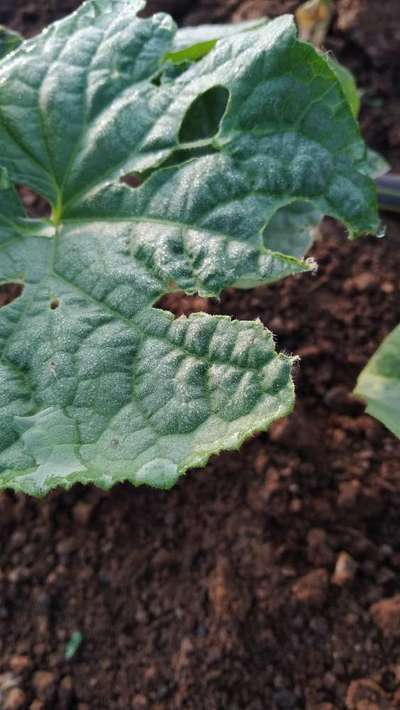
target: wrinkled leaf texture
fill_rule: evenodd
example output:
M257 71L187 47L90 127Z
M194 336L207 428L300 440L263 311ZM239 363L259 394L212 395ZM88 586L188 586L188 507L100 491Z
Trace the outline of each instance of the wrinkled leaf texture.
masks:
M340 84L327 63L311 46L298 42L292 17L286 15L262 27L220 41L206 57L167 82L161 81L167 55L173 48L176 27L163 13L146 20L135 17L143 3L133 0L89 0L79 10L7 56L0 65L0 283L20 282L24 293L0 311L0 485L40 496L56 486L92 482L107 489L119 480L169 489L189 467L204 465L212 453L238 447L245 438L291 411L294 397L290 357L276 353L272 336L261 324L199 314L180 319L154 306L162 295L178 290L216 297L226 286L250 287L311 269L310 263L285 253L269 227L284 206L301 212L303 205L343 221L352 237L377 228L376 201L373 183L364 175L366 150ZM195 101L208 92L221 96L223 91L228 99L214 134L199 136ZM52 220L30 220L24 213L13 184L24 184L51 203ZM130 173L141 175L144 182L134 190L119 179Z

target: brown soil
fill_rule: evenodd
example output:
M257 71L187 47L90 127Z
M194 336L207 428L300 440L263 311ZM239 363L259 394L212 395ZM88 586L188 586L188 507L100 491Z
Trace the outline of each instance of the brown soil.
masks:
M177 312L202 309L252 319L258 316L278 334L279 347L302 357L297 375L298 403L295 413L246 445L241 453L225 454L212 461L206 470L190 473L170 494L118 485L110 494L79 486L37 502L22 495L0 494L0 707L39 710L169 710L185 708L192 710L389 710L400 707L400 668L398 650L400 631L400 444L350 397L356 376L380 341L400 319L398 289L400 266L400 222L389 221L388 238L346 242L339 227L327 220L323 239L313 249L320 266L318 275L289 279L275 286L246 293L227 292L220 303L176 297L166 304ZM363 127L369 142L400 168L400 98L398 81L400 66L400 5L398 0L337 0L334 26L327 45L355 71L364 90ZM170 9L185 23L254 16L291 9L298 3L273 0L204 0L200 2L151 2L153 9ZM29 34L77 4L74 0L44 3L38 0L1 0L0 19ZM70 661L64 659L65 646L75 629L83 633L83 643Z

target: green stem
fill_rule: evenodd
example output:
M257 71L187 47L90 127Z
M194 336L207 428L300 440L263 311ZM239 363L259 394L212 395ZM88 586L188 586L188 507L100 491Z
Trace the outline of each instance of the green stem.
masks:
M376 184L378 192L378 200L380 210L400 213L400 174L389 173L376 179Z
M57 197L56 202L53 206L50 219L52 223L56 226L60 225L62 214L63 208L62 195L61 191L57 188Z

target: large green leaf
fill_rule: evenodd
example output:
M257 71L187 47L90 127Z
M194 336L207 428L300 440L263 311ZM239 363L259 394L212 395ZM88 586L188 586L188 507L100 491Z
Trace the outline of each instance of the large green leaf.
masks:
M355 394L365 400L367 404L367 412L378 419L393 433L400 437L400 324L393 331L383 342L360 375L355 390Z
M20 45L22 41L22 37L18 33L11 30L1 25L0 26L0 60Z
M190 466L203 465L214 451L238 447L243 439L289 411L294 401L290 358L276 354L272 336L262 325L200 314L178 319L154 306L161 295L176 290L217 296L224 287L265 283L313 268L310 264L264 245L265 227L280 208L300 201L344 221L352 237L377 228L375 188L361 172L366 150L336 77L314 49L297 41L292 17L284 16L265 27L221 41L206 58L164 85L158 79L176 30L172 20L163 14L146 21L135 16L142 2L122 0L89 0L80 10L12 53L0 66L0 162L3 167L0 196L0 281L24 283L23 294L0 312L0 485L41 495L55 486L91 481L106 487L123 480L169 488ZM52 219L35 222L26 218L10 181L27 185L51 202ZM216 126L211 120L206 136L196 117L204 95L220 97L223 86L230 98ZM148 178L135 190L118 180L132 171Z

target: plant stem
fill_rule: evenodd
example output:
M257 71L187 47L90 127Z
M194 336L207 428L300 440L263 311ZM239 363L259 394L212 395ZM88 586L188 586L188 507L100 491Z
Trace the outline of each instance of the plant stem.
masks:
M376 179L376 184L378 192L378 200L380 210L400 213L400 174L389 173Z

